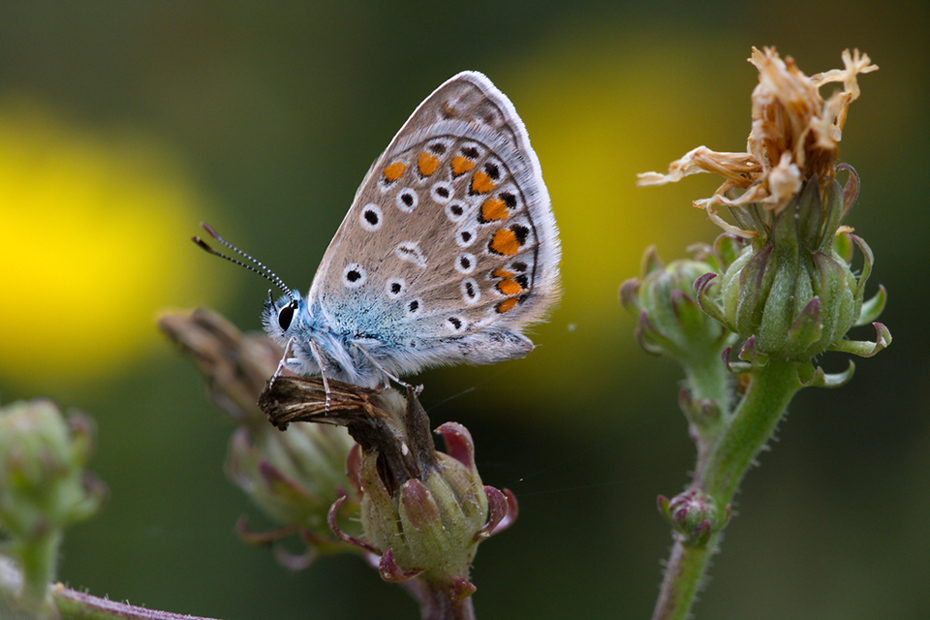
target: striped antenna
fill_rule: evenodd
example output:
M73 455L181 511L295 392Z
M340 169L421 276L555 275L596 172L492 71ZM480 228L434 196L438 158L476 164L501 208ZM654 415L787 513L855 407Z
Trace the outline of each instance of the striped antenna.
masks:
M217 256L256 273L279 287L286 294L291 294L292 291L287 287L281 278L265 265L247 253L241 250L221 237L211 226L204 222L200 224L214 240L243 257L258 267L251 265L216 251L211 247L201 238L197 236L192 237L192 241L199 247L211 255Z

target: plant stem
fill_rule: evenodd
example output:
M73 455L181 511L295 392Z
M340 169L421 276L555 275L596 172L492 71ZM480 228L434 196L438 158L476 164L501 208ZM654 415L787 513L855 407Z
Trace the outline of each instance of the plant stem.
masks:
M179 614L157 610L148 609L93 596L57 585L52 587L53 598L62 620L215 620L208 618L201 618L184 614Z
M42 589L42 602L46 601L46 595L57 610L59 620L214 620L207 618L199 618L194 616L148 609L97 597L67 588L60 584L49 584L47 581ZM20 619L24 620L37 618L36 614L21 607L17 599L23 586L24 578L22 572L7 558L0 556L0 617L4 620Z
M715 534L704 547L687 546L680 535L676 535L675 540L665 572L660 592L653 615L653 620L677 620L687 618L693 601L701 583L709 558L713 555L719 534Z
M751 384L724 431L709 453L705 463L698 463L693 486L712 496L721 507L729 504L747 470L774 432L793 395L802 387L798 377L798 366L795 362L770 359L765 365L757 366L754 370Z
M472 596L459 600L453 600L447 587L427 581L417 576L403 584L419 603L422 620L475 620Z
M721 363L720 358L723 348L713 349L708 356L695 360L691 363L683 364L686 377L686 385L691 393L692 398L696 400L708 399L716 401L721 410L728 410L731 376L725 365Z
M769 359L767 364L754 367L752 383L735 411L727 419L716 441L709 446L698 445L698 461L693 481L688 490L699 490L711 496L722 510L730 504L742 478L758 454L770 438L794 394L801 388L796 363ZM683 620L688 617L696 594L699 589L710 558L716 552L721 532L717 532L703 545L693 545L684 535L676 534L652 620Z
M45 599L49 583L54 579L58 552L63 536L62 529L51 529L45 533L31 538L18 544L19 558L23 571L23 587L21 597L21 601L28 609L39 610Z

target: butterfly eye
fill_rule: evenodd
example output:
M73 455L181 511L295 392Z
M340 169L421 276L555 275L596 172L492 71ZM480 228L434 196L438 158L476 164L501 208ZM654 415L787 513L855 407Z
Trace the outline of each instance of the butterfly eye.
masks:
M294 313L298 306L298 301L293 301L279 310L278 321L279 325L283 331L287 331L293 319Z

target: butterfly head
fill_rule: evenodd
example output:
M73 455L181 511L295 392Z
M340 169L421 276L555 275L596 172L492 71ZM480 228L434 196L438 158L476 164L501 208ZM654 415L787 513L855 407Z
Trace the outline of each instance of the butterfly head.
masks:
M205 223L201 223L203 227L215 241L225 246L249 261L246 263L216 251L199 237L194 237L193 241L202 249L209 253L234 263L260 275L274 284L284 292L283 296L276 301L269 289L269 300L263 303L263 322L266 331L274 340L283 345L300 323L298 317L305 307L305 301L297 291L286 286L282 279L262 263L224 239L211 227Z
M281 297L276 302L273 298L271 290L269 290L269 299L263 303L262 321L264 328L271 338L282 345L289 340L294 331L298 329L301 322L299 318L301 314L305 309L306 300L295 290L290 292Z

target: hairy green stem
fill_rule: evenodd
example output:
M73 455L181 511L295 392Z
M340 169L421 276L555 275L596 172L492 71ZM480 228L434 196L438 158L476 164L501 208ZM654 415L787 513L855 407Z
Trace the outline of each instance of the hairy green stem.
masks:
M681 536L677 535L669 558L660 592L653 615L653 620L664 620L683 619L688 617L690 608L699 588L709 560L714 552L718 535L714 535L706 546L698 547L686 545Z
M797 363L770 359L767 364L757 366L753 372L753 379L745 395L733 414L727 417L713 445L703 445L698 441L698 462L690 489L702 491L712 497L721 509L729 505L746 471L770 438L794 394L802 387L798 377ZM653 620L685 620L689 615L695 596L699 590L711 556L716 552L721 535L717 531L702 545L696 545L680 534L676 535L653 616Z
M726 410L729 398L731 376L726 367L720 360L720 352L714 350L711 358L699 361L693 364L684 365L686 383L695 399L711 399L717 402L721 409Z
M721 507L729 504L747 470L774 432L793 395L802 387L798 377L798 363L771 359L766 364L755 368L751 384L724 431L709 453L705 462L698 463L693 486L712 496Z

